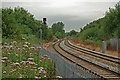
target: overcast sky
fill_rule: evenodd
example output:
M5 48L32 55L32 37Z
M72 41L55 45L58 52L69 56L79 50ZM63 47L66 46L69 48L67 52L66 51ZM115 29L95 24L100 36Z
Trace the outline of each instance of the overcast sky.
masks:
M43 17L46 17L47 19L47 23L49 27L51 27L53 23L60 21L61 21L65 24L65 28L66 32L71 30L73 29L77 31L81 30L80 29L80 27L82 27L88 23L89 23L94 20L104 16L106 11L108 11L109 7L113 8L115 5L119 0L31 0L27 1L23 0L2 0L2 7L4 8L11 7L13 8L18 6L22 7L26 9L31 13L33 14L36 19L42 20Z

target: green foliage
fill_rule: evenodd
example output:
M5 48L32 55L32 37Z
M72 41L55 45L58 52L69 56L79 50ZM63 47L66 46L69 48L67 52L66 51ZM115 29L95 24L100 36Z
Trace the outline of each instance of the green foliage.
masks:
M120 28L120 5L117 4L115 7L115 9L110 8L109 11L110 12L107 12L105 17L104 24L104 31L105 31L107 35L108 33L110 37L114 37L118 38L119 37L120 39L120 36L118 34L118 29L120 29L119 26Z
M0 43L2 43L2 33L0 33Z
M54 33L56 37L61 38L65 36L64 24L61 22L57 22L59 23L55 23L52 25L52 29L53 35Z
M8 8L2 9L2 26L3 34L3 38L11 38L15 39L15 38L19 39L24 35L28 36L29 37L30 35L34 35L34 39L35 37L40 38L40 23L41 23L43 22L39 20L35 20L34 16L26 10L24 8L16 7L14 9ZM43 39L45 40L49 40L52 36L52 30L49 30L48 26L47 25L43 25L42 28Z
M44 40L50 40L48 39L52 38L53 35L52 30L51 28L48 28L48 26L43 24L42 27L42 36Z
M63 28L64 28L64 24L61 22L57 22L59 23L54 23L52 26L53 34L55 34L58 30L58 32L62 32Z
M20 35L20 31L18 30L18 26L19 26L16 21L13 14L13 10L9 8L10 9L2 9L2 24L3 36L14 38L18 38L22 35Z
M2 25L2 9L0 9L0 29Z
M106 41L107 45L107 47L108 49L110 45L111 46L110 40L108 40Z
M52 38L53 36L52 28L48 28L48 30L47 34L48 32L47 36L48 40Z
M48 32L48 26L47 25L43 25L42 28L42 35L43 39L47 40L49 38L47 37L49 33Z
M120 5L116 4L116 5L114 9L110 8L108 13L107 11L105 17L99 19L94 21L89 24L87 24L84 28L80 28L81 30L81 32L77 34L80 38L82 40L95 40L93 41L102 40L100 39L105 40L109 40L111 38L120 38L120 30L119 32L120 28Z
M66 35L70 36L74 36L78 33L74 30L72 30Z
M62 38L62 33L60 32L56 32L55 35L57 38Z
M96 28L90 28L84 31L84 33L82 32L83 33L79 33L80 38L83 40L97 40L96 36L98 36L97 30L99 29Z

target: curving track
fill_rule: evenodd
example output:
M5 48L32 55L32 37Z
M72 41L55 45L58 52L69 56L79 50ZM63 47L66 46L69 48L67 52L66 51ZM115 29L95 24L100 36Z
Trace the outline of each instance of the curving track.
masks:
M100 62L108 65L108 68L110 65L111 69L113 66L115 68L116 67L116 71L119 71L117 69L120 69L118 67L120 64L120 58L114 56L106 55L102 53L97 52L83 48L72 44L70 41L66 40L65 39L64 46L68 48L70 49L68 50L70 50L77 53L78 56L85 56L91 58L96 61L99 61Z
M106 56L98 54L94 52L89 51L85 49L86 50L82 49L79 49L81 48L74 45L66 40L65 39L65 43L64 41L59 41L54 44L53 47L57 53L58 53L67 60L73 63L75 63L79 66L85 68L87 70L91 71L96 74L100 76L103 76L105 78L120 78L119 76L120 74L119 72L111 69L109 69L109 67L104 66L93 61L93 60L100 61L101 58L104 62L106 61L107 64L108 62L110 63L106 65L113 65L113 67L118 66L120 64L118 60L120 59L115 57L111 58L113 57L111 56L108 57L106 54ZM86 58L87 56L87 60Z

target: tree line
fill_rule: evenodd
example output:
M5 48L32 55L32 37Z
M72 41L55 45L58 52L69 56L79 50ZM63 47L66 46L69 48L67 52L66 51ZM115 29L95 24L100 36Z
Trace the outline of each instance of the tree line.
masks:
M20 39L21 37L25 37L29 39L30 38L40 38L40 23L44 23L40 20L36 20L33 15L23 8L21 7L15 7L14 9L10 8L5 8L0 9L0 12L2 12L2 21L1 20L0 22L2 22L2 35L3 38L7 38ZM107 40L109 40L111 38L120 38L120 5L116 3L115 8L109 8L109 10L104 17L94 21L82 28L80 28L80 32L75 32L77 31L73 30L67 33L67 36L71 36L78 37L82 40L92 40L97 41L102 39ZM44 40L49 40L54 36L58 38L62 38L65 37L64 23L62 22L52 23L52 25L50 29L46 23L46 25L42 25L43 27L42 35Z
M30 38L40 38L40 23L44 23L40 20L36 20L34 17L34 15L33 15L23 8L21 7L15 7L14 9L10 8L3 8L1 9L2 13L2 37L5 38L20 39L21 37L25 37L29 39ZM63 37L65 33L64 26L63 22L56 22L58 23L54 23L50 29L46 23L46 25L42 25L42 35L44 40L48 40L52 38L54 36L59 38Z
M68 36L74 35L74 37L78 37L82 40L92 40L96 41L101 40L109 40L111 38L120 38L120 6L118 3L117 5L116 3L115 8L109 8L109 9L108 13L107 11L104 17L94 21L89 24L88 24L82 28L80 28L80 32L76 33L78 32L73 31L73 30L68 33Z

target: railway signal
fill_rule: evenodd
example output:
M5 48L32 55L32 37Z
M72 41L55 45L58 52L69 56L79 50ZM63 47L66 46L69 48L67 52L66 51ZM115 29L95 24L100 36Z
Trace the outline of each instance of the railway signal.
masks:
M43 21L45 25L46 23L46 18L43 18Z
M40 33L41 43L41 47L43 47L42 44L42 29L43 24L45 25L46 25L46 18L43 18L43 22L45 23L42 24L41 22L40 25Z

